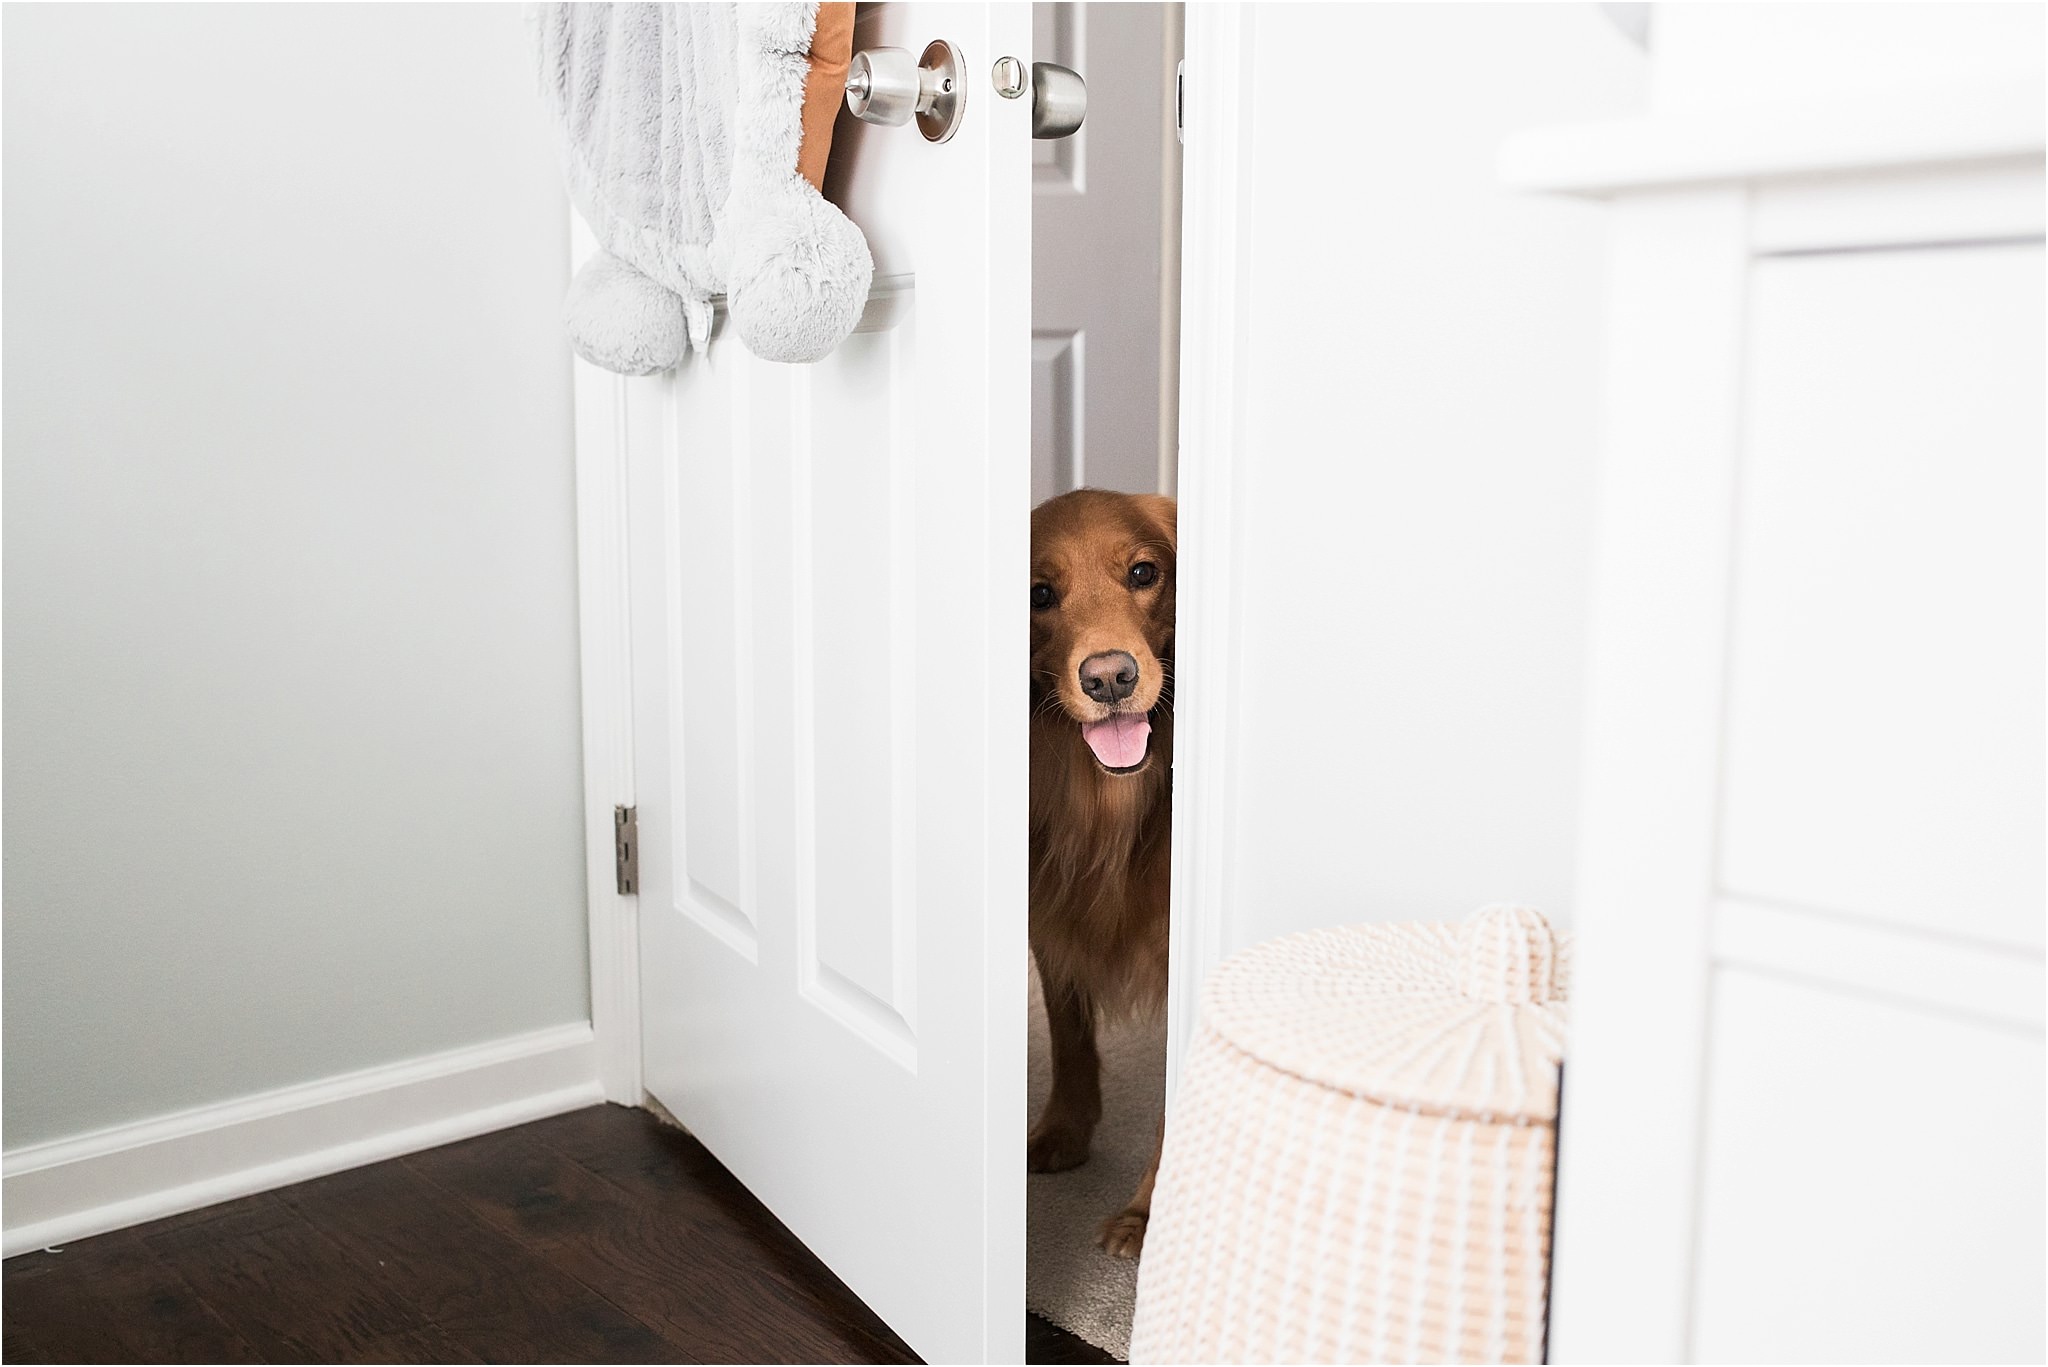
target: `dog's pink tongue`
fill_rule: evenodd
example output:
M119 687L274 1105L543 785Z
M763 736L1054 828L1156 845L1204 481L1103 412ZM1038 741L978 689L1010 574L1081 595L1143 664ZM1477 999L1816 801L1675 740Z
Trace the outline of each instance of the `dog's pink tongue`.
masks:
M1115 714L1105 719L1083 724L1081 733L1101 763L1111 769L1128 768L1141 762L1145 757L1150 728L1149 721L1143 714Z

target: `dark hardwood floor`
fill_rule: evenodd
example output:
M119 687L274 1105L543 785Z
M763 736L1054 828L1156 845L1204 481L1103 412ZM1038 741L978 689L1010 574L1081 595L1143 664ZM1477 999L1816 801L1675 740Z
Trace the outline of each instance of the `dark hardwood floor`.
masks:
M915 1354L695 1140L640 1111L604 1105L7 1261L0 1279L6 1362L719 1362L916 1363ZM1055 1364L1115 1361L1035 1315L1027 1318L1027 1361Z
M638 1111L605 1105L5 1262L3 1354L8 1362L916 1362L908 1348L694 1140Z
M6 1362L750 1362L915 1363L917 1357L695 1140L640 1111L602 1106L14 1259L0 1273ZM1041 1319L1027 1317L1028 1361L1089 1364L1115 1360Z

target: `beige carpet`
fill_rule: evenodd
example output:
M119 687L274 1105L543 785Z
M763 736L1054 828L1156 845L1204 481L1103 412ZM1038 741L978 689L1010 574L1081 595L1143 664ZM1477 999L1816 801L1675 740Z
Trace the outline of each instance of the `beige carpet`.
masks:
M1165 1030L1163 1019L1104 1030L1097 1041L1103 1064L1104 1115L1086 1164L1059 1174L1029 1174L1027 1188L1027 1305L1035 1312L1119 1358L1127 1359L1135 1296L1138 1261L1111 1258L1096 1246L1095 1237L1101 1222L1123 1208L1151 1156L1164 1089ZM1035 1121L1050 1089L1049 1045L1041 991L1034 970L1031 983L1030 1118Z

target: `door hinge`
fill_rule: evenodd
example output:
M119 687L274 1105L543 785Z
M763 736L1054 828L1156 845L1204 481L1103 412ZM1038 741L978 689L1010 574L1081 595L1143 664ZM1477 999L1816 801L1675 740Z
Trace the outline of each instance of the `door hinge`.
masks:
M638 871L638 850L637 811L635 807L615 806L614 823L615 847L616 889L620 895L637 893Z

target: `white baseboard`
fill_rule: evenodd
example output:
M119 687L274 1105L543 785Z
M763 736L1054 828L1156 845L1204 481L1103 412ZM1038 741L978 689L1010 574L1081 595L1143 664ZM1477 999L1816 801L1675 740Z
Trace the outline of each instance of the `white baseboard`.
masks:
M577 1022L4 1153L1 1160L5 1256L76 1240L598 1103L604 1100L591 1025Z

